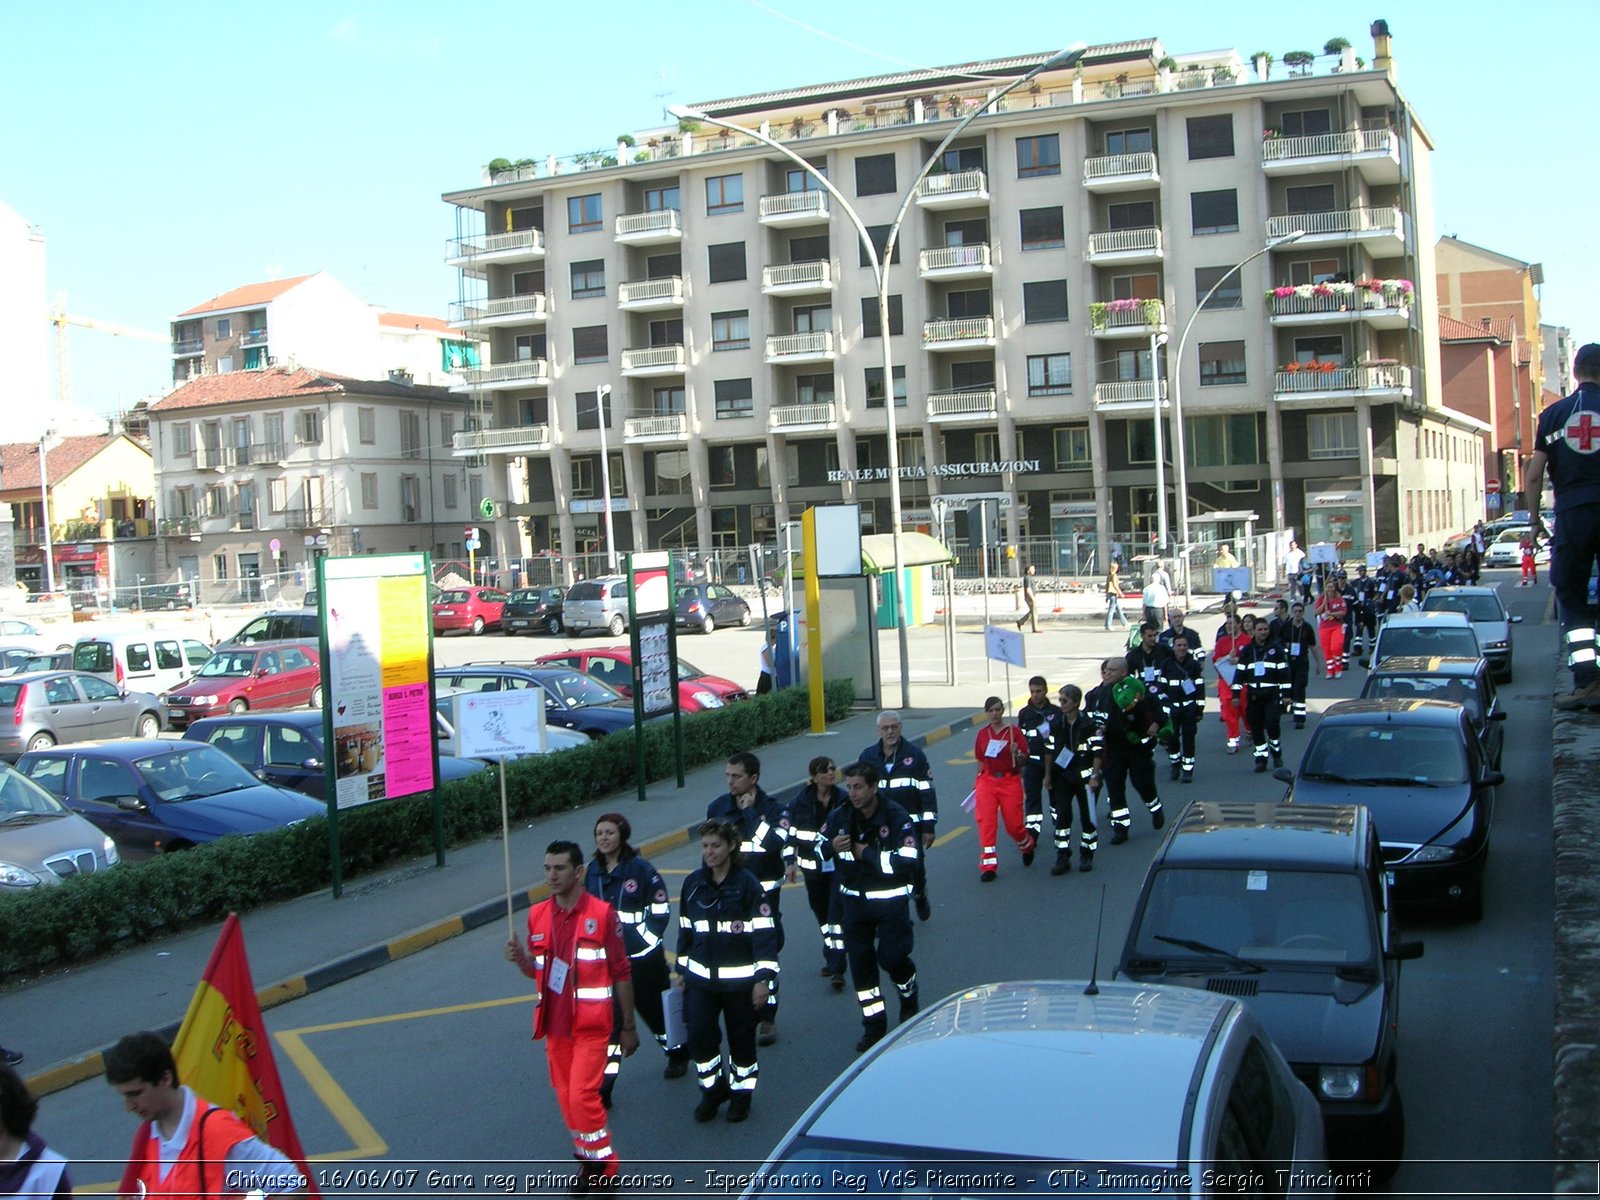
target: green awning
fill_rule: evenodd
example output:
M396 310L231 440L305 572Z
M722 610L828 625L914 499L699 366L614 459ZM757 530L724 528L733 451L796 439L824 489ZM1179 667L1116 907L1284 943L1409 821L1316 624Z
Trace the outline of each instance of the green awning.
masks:
M954 563L956 557L936 537L919 532L903 532L900 536L902 563L907 568ZM892 571L894 558L893 536L889 534L874 534L862 536L863 574L877 575ZM797 579L805 577L803 556L797 553L793 557L794 575Z

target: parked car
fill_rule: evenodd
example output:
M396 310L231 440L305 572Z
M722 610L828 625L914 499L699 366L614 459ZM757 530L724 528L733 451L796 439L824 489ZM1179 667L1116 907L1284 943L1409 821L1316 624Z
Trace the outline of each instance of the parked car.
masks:
M502 629L508 635L542 632L554 635L561 633L564 627L562 618L564 593L560 587L517 588L510 592L502 613Z
M127 631L112 631L81 636L73 645L72 666L74 670L93 673L112 684L159 694L184 682L209 660L212 648L180 629L143 629Z
M1369 1161L1379 1182L1390 1179L1404 1151L1404 1116L1395 1076L1401 960L1420 957L1422 944L1398 940L1380 844L1369 811L1359 806L1200 801L1189 806L1168 831L1146 874L1118 971L1132 980L1238 993L1258 1017L1299 1078L1319 1100L1330 1158ZM1248 990L1233 986L1248 976Z
M608 576L576 582L568 589L563 600L562 621L566 630L577 635L599 629L605 630L612 636L619 636L628 629L628 587L626 578L621 576Z
M1482 562L1483 567L1498 567L1519 566L1521 561L1521 540L1529 531L1530 525L1511 525L1500 530L1486 548ZM1542 565L1550 562L1550 549L1548 540L1539 543L1535 553L1535 563Z
M285 609L266 612L249 621L233 635L218 644L218 650L267 642L286 641L318 641L320 634L320 617L316 610Z
M593 739L633 726L633 705L612 689L580 672L566 668L525 664L480 664L435 669L436 686L472 691L493 691L535 687L545 691L546 725L580 731Z
M1522 622L1522 617L1509 614L1504 606L1497 588L1488 586L1454 586L1430 589L1424 598L1422 606L1424 612L1449 611L1462 613L1472 626L1483 654L1502 677L1508 681L1513 675L1513 632L1510 626Z
M0 645L0 675L17 673L26 669L28 664L41 656L31 647L24 646Z
M250 712L194 720L184 732L183 738L217 747L260 780L325 801L327 796L322 712L314 710L268 713ZM440 753L438 761L440 782L448 782L485 770L485 764Z
M0 642L9 645L29 647L41 653L63 648L70 648L74 639L71 635L62 637L31 622L15 618L0 618Z
M472 586L473 587L445 589L432 604L433 629L436 634L454 631L466 631L479 636L489 628L500 628L507 593L495 588Z
M320 662L316 648L304 643L283 643L231 649L215 652L193 678L162 696L170 725L181 730L196 720L225 713L292 708L304 705L320 710L323 696Z
M751 622L750 605L724 585L712 583L677 584L674 591L675 620L679 629L689 629L709 635L719 626L748 626Z
M1463 705L1485 761L1492 770L1501 770L1506 710L1499 705L1497 692L1487 660L1480 658L1437 657L1433 658L1391 657L1381 664L1368 676L1361 695L1362 699L1424 699L1451 702Z
M1156 985L1052 980L993 983L952 995L918 1015L850 1064L784 1135L744 1192L745 1197L853 1192L926 1196L1100 1192L1102 1171L1138 1176L1130 1191L1201 1196L1250 1193L1253 1189L1216 1183L1217 1175L1260 1174L1268 1181L1257 1194L1332 1196L1317 1105L1250 1010L1238 1000L1193 989ZM961 1184L965 1175L994 1175L997 1182ZM1181 1175L1192 1175L1194 1187L1176 1185Z
M119 864L120 855L113 839L67 809L56 798L10 767L0 765L0 896L18 894L35 887L55 884L73 876L95 873Z
M128 608L134 610L167 610L192 609L196 604L197 586L189 581L164 584L145 584L117 588L115 594L116 605L120 608Z
M1449 907L1475 922L1483 916L1484 877L1496 789L1505 776L1487 766L1462 705L1428 700L1353 700L1332 705L1320 720L1295 773L1281 767L1273 776L1291 785L1285 799L1298 804L1362 804L1371 809L1398 901L1403 905Z
M1359 660L1363 667L1382 663L1389 657L1482 657L1482 651L1471 624L1463 614L1443 611L1420 613L1397 613L1386 616L1380 624L1372 652Z
M71 648L41 653L33 653L15 673L63 670L71 670L73 653Z
M479 694L480 689L473 689L435 686L435 736L440 749L442 764L445 755L458 756L460 752L457 730L459 719L456 700L458 696ZM590 744L591 738L579 730L551 724L547 721L544 754ZM490 763L492 759L461 759L460 761Z
M584 650L572 649L543 655L536 661L570 667L604 683L626 698L632 698L633 662L631 647L621 646ZM748 699L748 692L733 681L706 673L685 660L680 659L676 662L680 711L689 713L722 707L730 701Z
M9 722L0 719L0 757L15 758L26 751L93 738L155 737L162 728L160 699L150 693L126 691L93 675L69 671L13 675L0 679L0 711L10 712Z
M301 794L262 783L219 749L187 741L134 739L56 747L24 754L17 769L114 839L123 857L132 860L188 848L234 834L247 835L296 824L326 812L326 805Z

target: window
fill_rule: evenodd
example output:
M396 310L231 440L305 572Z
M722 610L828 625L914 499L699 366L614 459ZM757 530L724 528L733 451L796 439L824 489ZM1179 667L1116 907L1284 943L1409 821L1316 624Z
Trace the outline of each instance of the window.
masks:
M322 440L322 412L316 408L298 411L296 424L297 440L300 444L320 444Z
M1223 190L1195 192L1191 194L1192 231L1197 235L1239 231L1237 192L1232 188Z
M415 411L403 410L398 413L400 433L400 453L403 458L419 458L422 450L422 426L418 415Z
M714 391L715 413L717 419L727 419L752 416L753 412L753 394L752 381L748 378L714 381Z
M986 166L984 151L982 145L970 145L957 148L946 149L941 156L939 168L946 172L954 173L972 170L984 170Z
M1295 337L1294 342L1294 360L1300 363L1315 361L1320 363L1331 362L1338 366L1342 366L1344 362L1344 339L1340 336L1317 336Z
M598 430L601 412L599 394L597 390L574 393L576 427L579 431ZM608 430L614 427L612 398L615 393L608 391L606 395L604 413L606 426Z
M1337 205L1335 186L1331 184L1322 185L1290 186L1285 189L1285 214L1300 214L1321 213L1334 211Z
M1111 297L1118 300L1125 299L1157 300L1161 298L1160 282L1158 274L1145 272L1136 274L1112 276L1109 280Z
M1091 465L1089 428L1084 424L1054 429L1053 434L1055 470L1080 469Z
M1016 141L1017 170L1019 178L1054 175L1060 174L1060 157L1059 136L1055 134L1030 137L1019 137Z
M958 391L977 390L987 390L995 388L995 366L992 358L986 358L951 362L949 366L949 375L951 388Z
M216 320L215 327L215 336L219 339L225 339L231 337L231 318L221 318Z
M360 444L369 445L374 444L376 440L375 424L376 426L375 411L374 407L358 407L358 440Z
M861 302L862 324L862 337L867 340L882 337L880 313L876 296L862 298ZM888 298L888 304L890 331L891 337L903 334L903 303L901 294L891 294Z
M231 355L220 356L217 360L217 373L222 374L231 373L234 369L234 357Z
M1128 461L1133 464L1155 463L1155 443L1153 422L1147 418L1143 420L1133 420L1126 422L1124 426L1126 433ZM1155 507L1152 502L1151 511Z
M813 191L824 191L822 184L810 171L797 167L785 169L785 194L795 194ZM809 164L826 178L827 174L825 163L813 162Z
M447 472L442 477L442 499L443 507L448 510L456 509L458 504L459 481L457 475L453 472Z
M682 274L681 253L666 253L648 256L646 262L645 279L656 280L676 278Z
M867 410L884 408L883 371L881 366L865 368L864 374L866 405ZM905 408L907 395L905 367L895 365L893 372L895 403L896 408Z
M712 314L711 321L712 349L714 352L749 348L750 343L750 327L748 310L739 310Z
M743 199L742 174L731 174L706 178L706 211L708 215L717 215L740 212L744 208Z
M571 295L573 299L603 297L606 293L604 260L583 260L573 262L570 267Z
M651 416L667 416L682 415L686 413L686 388L680 385L653 388L652 397Z
M1242 307L1242 285L1239 271L1232 267L1201 267L1195 269L1195 300L1197 305L1203 301L1212 288L1222 281L1216 292L1203 306L1208 310L1236 309Z
M1341 260L1331 259L1297 261L1289 264L1290 273L1289 282L1294 285L1329 282L1345 273Z
M571 477L572 497L577 498L590 498L595 496L597 490L595 482L595 461L590 458L572 458L571 463Z
M708 474L710 486L716 488L730 488L736 485L736 468L734 448L730 446L725 445L708 447Z
M643 189L643 195L645 211L649 212L664 211L676 211L680 209L680 188L675 184Z
M649 321L647 329L649 347L667 347L684 345L684 323L680 317Z
M1068 394L1072 391L1071 359L1068 353L1029 356L1027 362L1028 396L1046 396Z
M379 505L378 494L378 475L374 472L362 472L360 478L361 500L362 508L368 510L377 509Z
M193 454L193 446L192 425L187 421L175 423L173 427L173 452L175 456L189 456Z
M1154 202L1148 201L1113 203L1107 205L1107 227L1109 231L1115 231L1152 228L1156 226Z
M511 276L511 294L515 296L536 295L544 291L544 271L514 271Z
M831 332L833 325L831 305L796 305L791 311L792 333Z
M605 363L608 359L608 328L604 325L576 327L572 330L574 363L578 365L598 363Z
M855 159L856 195L861 196L896 193L898 189L897 185L895 156L891 154L859 156Z
M506 228L508 232L514 232L528 230L543 230L544 211L542 204L537 205L511 208L506 215Z
M568 210L569 232L574 233L596 231L602 229L603 217L602 199L600 193L568 197Z
M193 486L186 486L173 489L172 498L175 516L192 516L196 514L195 499L195 494Z
M1353 458L1359 456L1358 432L1356 414L1352 412L1307 414L1308 456L1313 459L1348 457Z
M1225 467L1258 465L1260 461L1257 420L1255 414L1231 414L1185 418L1186 454L1191 464L1197 467Z
M453 448L453 441L455 433L455 424L456 414L446 412L440 414L440 439L442 448L449 450Z
M421 492L419 476L407 474L400 477L401 509L402 521L406 523L415 523L421 520Z
M743 242L713 244L708 247L709 282L713 283L742 280L747 279L746 256L746 248Z
M992 296L988 289L953 291L946 294L945 301L945 314L947 319L958 319L987 317L992 315Z
M1105 154L1109 156L1153 152L1153 140L1151 131L1147 126L1122 130L1107 131L1105 135Z
M220 581L229 579L227 555L218 553L213 555L214 577Z
M661 451L649 456L653 461L651 468L653 483L653 495L683 495L691 493L691 472L688 451Z
M796 377L796 403L804 405L827 404L834 402L835 392L834 377L832 373L824 374L800 375Z
M1279 116L1278 126L1284 136L1291 137L1313 136L1331 133L1331 112L1327 109L1285 111Z
M889 226L885 225L867 226L867 231L876 255L880 260L888 240ZM872 259L868 257L867 249L855 238L858 249L858 264L863 267L871 267ZM891 262L896 264L900 262L901 240L897 236Z
M1020 210L1021 247L1023 251L1064 247L1064 222L1063 209L1059 206Z
M1199 344L1200 386L1242 384L1246 382L1245 342L1236 340L1204 343Z
M517 335L513 341L513 361L522 362L531 362L546 357L546 334L539 334Z
M1190 160L1230 157L1235 154L1232 116L1228 114L1187 118L1188 151Z
M1028 324L1064 321L1069 320L1067 280L1046 280L1024 283L1023 290L1024 322Z

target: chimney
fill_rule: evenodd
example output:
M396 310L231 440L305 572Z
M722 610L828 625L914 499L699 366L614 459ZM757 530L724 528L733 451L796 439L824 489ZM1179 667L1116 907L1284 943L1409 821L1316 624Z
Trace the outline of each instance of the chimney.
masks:
M1396 70L1391 47L1391 34L1386 20L1380 19L1372 22L1369 32L1374 41L1374 68L1386 72L1393 81L1396 74Z
M409 371L400 368L392 369L388 372L388 381L398 385L410 387L413 383L413 376Z

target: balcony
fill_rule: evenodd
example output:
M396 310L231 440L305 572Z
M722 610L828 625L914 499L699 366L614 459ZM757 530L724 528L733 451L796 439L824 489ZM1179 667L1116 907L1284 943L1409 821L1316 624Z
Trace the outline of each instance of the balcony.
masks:
M930 422L944 424L967 422L993 422L998 416L998 392L993 388L933 393L929 395L927 401L927 417Z
M682 238L682 226L680 212L675 209L662 209L638 213L618 215L615 222L615 241L622 245L656 245L680 242Z
M1368 129L1301 137L1267 137L1262 144L1263 172L1270 176L1278 176L1317 173L1353 167L1359 170L1365 180L1373 184L1393 184L1399 182L1401 175L1398 138L1390 129Z
M772 408L769 412L769 429L774 432L790 433L835 431L838 427L836 403L824 403L781 406Z
M925 348L931 351L953 351L978 348L993 348L996 344L996 327L993 317L972 317L967 318L941 319L926 321L923 328L923 343Z
M534 229L479 235L450 240L447 244L446 265L457 267L469 274L482 276L489 264L507 264L539 260L545 256L545 246L542 231Z
M1109 155L1085 159L1082 185L1092 193L1109 193L1138 190L1159 186L1160 180L1156 155L1152 152Z
M194 357L203 354L204 346L203 338L198 337L174 339L172 355L176 358Z
M246 330L241 336L239 344L241 348L258 348L267 346L270 341L266 327Z
M768 336L765 345L765 363L770 364L786 364L830 362L835 358L834 337L832 330L817 331Z
M479 391L510 390L520 388L547 386L550 382L550 371L548 359L537 358L461 371L462 382L452 385L450 390L455 393Z
M184 536L199 535L199 522L197 516L190 514L160 518L158 522L158 533L163 536Z
M275 465L285 460L288 456L287 448L281 443L252 443L247 445L227 447L221 452L228 468L247 468L253 466ZM208 458L220 452L213 450L204 451ZM201 453L197 452L197 464Z
M631 443L685 442L689 436L689 424L687 414L665 414L625 419L624 427L624 442Z
M196 469L221 471L226 469L228 462L229 449L219 446L210 446L202 445L195 447L194 453Z
M1132 299L1090 304L1090 317L1092 333L1095 338L1148 337L1165 331L1164 302L1154 299Z
M1128 380L1097 383L1094 388L1093 401L1096 411L1150 410L1154 407L1156 395L1156 383L1151 380ZM1160 402L1163 408L1168 406L1166 382L1162 381L1159 387Z
M1164 257L1162 231L1158 228L1152 227L1091 233L1086 246L1085 257L1090 264L1099 265L1160 262Z
M623 350L621 358L621 374L626 377L648 377L678 375L685 373L687 361L686 349L682 344Z
M657 279L625 282L619 286L618 301L619 307L626 311L654 311L681 308L685 303L684 281L679 275Z
M770 266L763 268L762 290L765 295L793 295L831 292L833 288L831 262L827 260L813 260L803 262Z
M992 276L994 272L991 248L987 243L970 243L924 250L919 253L919 274L922 279L931 281Z
M930 209L953 208L987 204L989 200L986 173L980 169L932 174L924 179L917 185L916 202L920 207Z
M453 329L468 329L525 324L547 320L549 312L549 297L544 293L536 292L500 298L450 302L450 324Z
M491 453L520 455L548 451L551 447L551 432L548 423L524 426L480 430L455 433L453 437L453 457L475 457Z
M291 530L318 529L331 525L333 521L333 514L330 507L323 505L297 507L286 509L282 514L283 528Z
M1266 223L1266 238L1270 241L1301 229L1304 235L1293 244L1296 251L1316 246L1327 246L1360 243L1376 258L1396 257L1404 253L1406 240L1404 216L1396 206L1378 206L1324 212L1291 214L1269 217Z
M1292 402L1364 399L1403 399L1413 395L1409 366L1394 364L1343 366L1324 365L1303 365L1297 370L1281 370L1276 373L1274 384L1274 399L1280 402Z
M1410 325L1412 294L1408 283L1403 290L1394 280L1376 290L1360 285L1317 285L1275 289L1268 297L1269 318L1274 326L1306 326L1340 324L1356 321L1377 329L1402 329Z
M764 225L774 227L788 227L826 223L830 218L829 195L826 191L803 191L761 196L759 207L759 220Z

